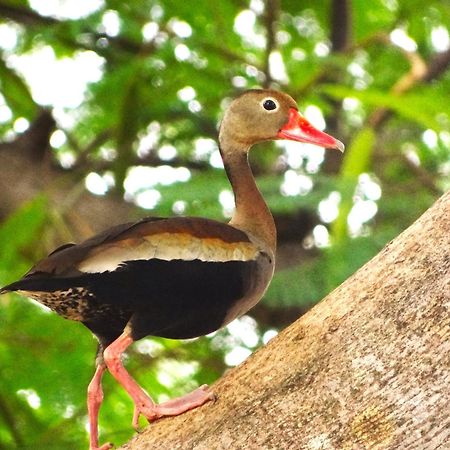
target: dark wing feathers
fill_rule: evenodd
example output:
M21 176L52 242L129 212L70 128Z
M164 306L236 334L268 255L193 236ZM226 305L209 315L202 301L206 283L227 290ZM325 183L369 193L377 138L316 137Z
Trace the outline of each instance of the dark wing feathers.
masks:
M60 246L53 250L48 256L54 255L55 254L65 249L77 245L74 243L68 243Z

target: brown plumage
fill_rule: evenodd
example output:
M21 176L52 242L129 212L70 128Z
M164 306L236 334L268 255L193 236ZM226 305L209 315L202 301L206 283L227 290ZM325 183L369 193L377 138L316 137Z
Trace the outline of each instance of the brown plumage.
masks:
M20 280L2 289L0 293L15 291L41 302L66 318L80 321L94 333L99 341L96 372L88 388L88 405L90 425L90 450L108 450L111 444L98 445L98 413L102 400L101 378L105 370L109 370L128 392L135 404L133 423L137 427L139 415L143 415L150 421L163 416L176 415L201 405L214 397L204 386L183 397L156 405L131 377L121 363L121 355L132 342L148 335L176 338L186 338L206 334L217 329L243 314L261 299L272 277L275 263L276 233L273 218L256 185L247 158L249 148L258 142L274 139L289 139L344 150L341 142L315 129L298 113L295 101L287 95L273 90L253 90L243 94L233 101L225 113L219 133L219 144L226 172L235 194L236 210L229 224L198 218L147 219L113 227L78 245L71 244L61 247L37 264Z

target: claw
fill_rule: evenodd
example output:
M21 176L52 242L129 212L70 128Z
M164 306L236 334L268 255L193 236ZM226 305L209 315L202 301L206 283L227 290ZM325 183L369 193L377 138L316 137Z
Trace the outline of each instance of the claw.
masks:
M150 422L165 416L173 416L181 414L189 410L200 406L207 402L215 399L214 394L206 389L209 387L206 385L201 386L192 392L181 397L164 402L158 405L154 403L148 395L129 374L124 367L121 361L121 356L128 346L133 343L133 338L125 332L104 350L103 357L106 365L111 373L122 385L134 401L135 406L133 415L132 424L135 430L139 431L139 418L141 414Z
M193 391L181 397L170 400L157 405L153 404L149 406L144 406L140 407L135 404L133 419L133 427L139 432L139 426L138 421L141 414L150 422L165 416L173 416L181 414L187 411L198 407L209 401L215 401L216 397L214 393L207 390L209 386L205 384Z
M141 427L140 429L139 422L140 412L137 406L135 404L134 409L132 422L132 426L136 432L140 433L141 431Z
M109 450L113 448L115 446L111 443L106 443L99 447L93 447L91 446L89 450Z

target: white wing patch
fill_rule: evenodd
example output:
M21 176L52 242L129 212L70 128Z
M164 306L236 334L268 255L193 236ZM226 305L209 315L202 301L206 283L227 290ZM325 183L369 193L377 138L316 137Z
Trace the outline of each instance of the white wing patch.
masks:
M88 257L79 263L78 270L88 273L99 273L107 271L113 271L126 261L159 259L168 261L173 260L181 260L190 261L196 259L207 262L246 261L257 259L259 251L255 245L249 242L226 242L218 238L199 238L186 233L162 233L143 237L138 239L119 241L93 250Z

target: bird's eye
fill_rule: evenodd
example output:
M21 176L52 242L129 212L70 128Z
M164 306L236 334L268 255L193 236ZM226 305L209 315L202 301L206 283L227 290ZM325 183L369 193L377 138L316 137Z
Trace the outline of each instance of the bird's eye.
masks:
M271 111L276 109L278 105L277 104L274 100L271 99L267 99L263 101L262 105L267 111Z

